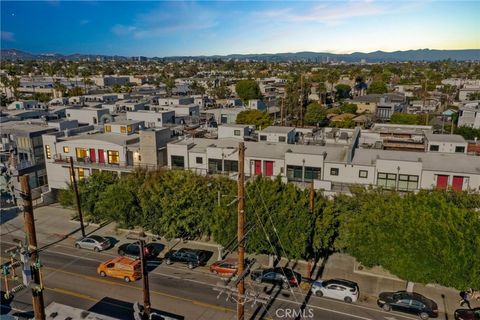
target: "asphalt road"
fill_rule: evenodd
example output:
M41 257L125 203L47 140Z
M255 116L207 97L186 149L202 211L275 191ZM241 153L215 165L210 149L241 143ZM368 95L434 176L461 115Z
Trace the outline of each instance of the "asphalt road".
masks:
M132 319L131 306L136 301L143 302L141 282L126 283L118 279L99 277L96 273L97 264L116 255L116 247L100 253L74 248L71 240L67 239L42 250L39 256L43 265L44 295L46 305L54 301L83 309L124 319ZM183 319L227 320L236 318L235 303L227 300L225 294L218 298L218 292L212 290L221 279L207 272L205 267L189 271L184 265L167 266L158 260L149 262L149 278L152 307L174 318ZM269 285L258 285L247 280L246 289L268 294L273 298L268 305L246 305L246 319L296 319L299 312L303 314L303 319L345 320L350 319L373 320L377 319L392 320L419 319L417 317L392 312L388 313L367 304L347 304L343 302L308 295L300 290L285 290ZM32 310L30 290L25 289L16 295L13 301L6 306L2 306L2 313L9 311L12 313ZM0 245L2 256L7 257L3 250L12 245L12 238L3 234ZM303 312L300 311L304 304Z

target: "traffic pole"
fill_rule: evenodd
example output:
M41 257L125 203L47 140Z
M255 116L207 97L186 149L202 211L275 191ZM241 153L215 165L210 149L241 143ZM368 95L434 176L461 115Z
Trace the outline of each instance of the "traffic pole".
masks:
M244 161L245 147L243 142L239 142L239 161L238 184L238 198L237 217L238 221L237 228L238 254L238 267L237 274L242 275L244 271L244 256L245 252L244 239L244 220L245 216L244 207ZM238 294L237 299L237 320L244 320L244 292L245 294L244 278L241 278L237 285L237 290Z
M73 157L70 157L70 173L74 189L76 200L77 209L80 222L82 237L86 236L83 219L83 216L81 208L80 196L79 193L75 174L73 162Z
M144 312L143 314L145 319L149 319L151 312L151 308L150 297L149 288L148 273L146 260L145 255L145 242L143 239L139 241L140 245L140 253L142 277L142 284L144 303Z
M31 266L34 284L36 285L36 288L32 288L32 297L35 320L45 320L45 311L41 278L39 263L38 246L36 236L35 226L32 202L31 190L29 184L29 178L27 174L20 177L20 180L22 191L23 204L24 210L25 230L27 234L28 244L28 250L30 257L34 264Z

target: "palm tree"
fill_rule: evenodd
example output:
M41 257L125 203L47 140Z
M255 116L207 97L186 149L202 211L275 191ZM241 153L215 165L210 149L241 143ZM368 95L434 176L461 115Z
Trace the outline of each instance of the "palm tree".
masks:
M328 74L327 79L327 81L330 83L331 87L331 88L330 92L332 93L332 97L333 99L334 84L340 79L340 75L338 71L337 70L333 70Z
M15 76L9 81L10 86L14 96L15 100L18 100L19 96L18 88L20 87L20 78Z
M0 81L2 84L4 91L5 95L7 95L7 89L10 85L10 81L7 76L3 75L2 75L0 79Z

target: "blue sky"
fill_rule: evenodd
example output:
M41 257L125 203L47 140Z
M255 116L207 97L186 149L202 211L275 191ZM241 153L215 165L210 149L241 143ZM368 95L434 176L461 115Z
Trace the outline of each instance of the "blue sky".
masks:
M38 53L82 53L156 56L246 53L267 53L309 51L347 53L358 51L367 52L378 50L391 51L425 48L438 49L480 49L480 1L437 1L433 0L391 1L362 0L342 1L278 1L235 1L157 2L139 1L135 2L119 1L1 1L1 47L18 49Z

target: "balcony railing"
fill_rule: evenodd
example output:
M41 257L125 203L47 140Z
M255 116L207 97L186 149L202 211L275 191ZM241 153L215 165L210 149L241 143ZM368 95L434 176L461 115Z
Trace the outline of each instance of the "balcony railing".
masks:
M131 171L137 168L141 168L151 170L155 170L164 167L159 165L153 164L145 164L137 163L133 164L126 162L119 162L115 163L101 162L96 161L96 162L91 161L91 159L87 157L81 159L77 159L73 158L73 162L75 166L80 167L91 168L95 168L107 170L109 169L125 171ZM65 166L69 166L70 161L70 157L62 157L61 155L57 155L53 157L55 163L63 164Z

